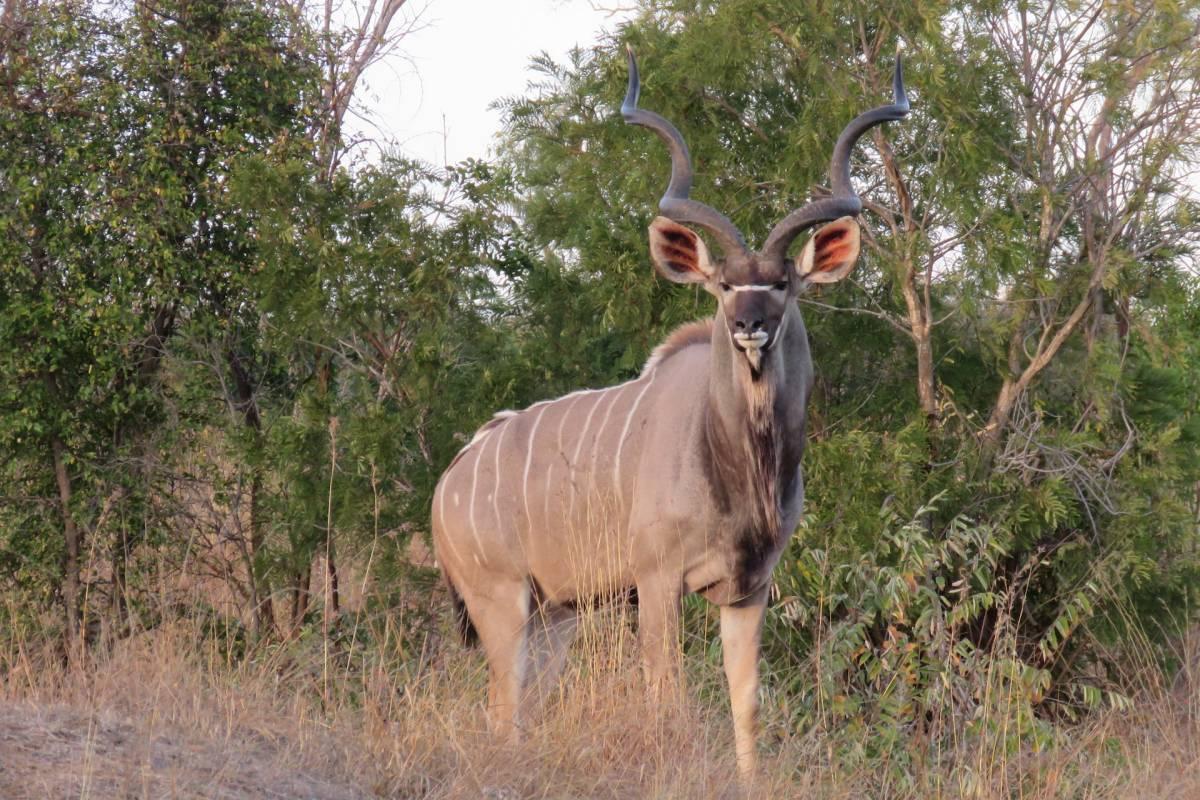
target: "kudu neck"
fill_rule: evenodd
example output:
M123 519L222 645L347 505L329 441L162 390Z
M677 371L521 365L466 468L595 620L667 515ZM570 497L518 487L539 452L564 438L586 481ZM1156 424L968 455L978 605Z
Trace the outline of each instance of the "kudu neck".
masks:
M713 420L730 433L750 423L779 423L784 430L803 425L804 410L810 384L812 370L806 331L798 308L793 304L786 310L775 338L762 358L757 374L752 370L746 355L735 348L724 314L718 313L713 327L711 355L708 413L717 417Z
M756 378L745 355L734 346L723 313L717 315L712 338L709 394L702 431L704 464L720 508L729 516L733 540L738 553L740 581L749 581L758 574L756 565L766 563L789 533L782 528L784 504L795 496L800 458L804 448L805 408L811 376L807 336L798 308L788 306L774 340L760 362L761 370ZM749 582L740 588L749 591Z

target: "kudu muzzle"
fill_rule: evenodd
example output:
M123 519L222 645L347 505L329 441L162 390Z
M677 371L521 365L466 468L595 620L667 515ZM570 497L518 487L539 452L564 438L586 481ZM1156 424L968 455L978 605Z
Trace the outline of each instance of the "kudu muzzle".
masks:
M751 286L745 291L729 290L721 302L726 322L735 350L743 354L754 371L759 371L763 359L778 338L788 297L787 290L780 291L772 286Z

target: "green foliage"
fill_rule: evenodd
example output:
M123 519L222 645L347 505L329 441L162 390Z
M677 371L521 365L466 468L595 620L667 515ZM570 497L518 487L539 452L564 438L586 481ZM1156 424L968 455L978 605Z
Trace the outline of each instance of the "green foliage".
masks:
M4 577L41 594L60 589L50 577L79 570L74 555L60 568L55 562L83 543L70 533L71 522L85 535L111 522L121 526L119 550L127 549L129 530L145 532L144 506L150 481L146 464L166 442L157 440L169 388L160 383L166 345L179 328L200 318L243 260L253 232L228 195L229 180L243 154L285 143L307 124L303 112L314 74L302 55L289 49L289 20L252 3L189 2L160 4L153 10L120 19L77 2L31 7L5 40L6 98L0 106L0 125L6 145L0 157L0 239L0 366L7 378L0 389L0 449L11 455L5 466L10 482L0 528L0 548L19 568ZM109 551L110 541L91 544Z
M449 461L474 425L511 400L513 379L502 324L496 324L497 289L489 282L487 268L504 257L504 234L485 207L504 187L483 168L440 177L403 159L389 158L326 183L308 174L278 176L268 164L258 164L240 175L234 190L258 218L258 252L247 288L262 322L255 325L253 345L265 373L275 377L256 394L265 432L236 446L239 457L256 458L272 479L265 502L270 521L291 543L279 555L295 569L307 563L323 544L328 523L359 537L388 533L403 540L424 526L439 464ZM475 205L465 210L447 198L472 195ZM294 196L304 197L299 208L286 203ZM458 404L445 405L447 397L462 398Z
M1021 657L1016 634L1015 595L999 588L1007 543L999 532L955 515L941 531L928 529L940 498L905 521L887 508L878 517L879 540L854 561L839 564L831 553L814 547L801 550L793 568L786 573L796 584L780 606L780 621L810 632L819 669L815 685L793 687L795 725L829 725L846 744L839 757L849 769L864 766L860 761L886 761L914 769L912 737L919 736L936 750L968 737L1001 737L1003 749L1010 751L1045 735L1033 711L1050 687L1050 672Z

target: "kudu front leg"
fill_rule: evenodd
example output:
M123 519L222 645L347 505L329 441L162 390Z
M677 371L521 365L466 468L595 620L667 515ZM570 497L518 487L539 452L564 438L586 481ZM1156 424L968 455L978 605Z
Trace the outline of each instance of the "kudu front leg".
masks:
M769 587L764 587L757 592L734 605L721 607L720 626L724 667L728 683L735 737L735 749L739 772L743 780L751 778L755 772L757 764L756 742L757 732L759 676L758 667L762 626Z
M661 698L677 690L682 653L679 640L682 590L680 580L664 580L658 577L637 583L638 601L639 642L641 648L646 681L651 692Z

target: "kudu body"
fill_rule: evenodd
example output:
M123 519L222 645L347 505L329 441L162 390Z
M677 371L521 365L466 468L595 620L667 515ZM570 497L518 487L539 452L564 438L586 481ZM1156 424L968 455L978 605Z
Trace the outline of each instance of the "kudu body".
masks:
M489 709L498 732L514 734L526 692L534 682L555 679L574 633L578 602L636 587L644 667L653 686L671 682L677 665L680 603L684 593L698 592L719 606L724 665L729 684L739 767L745 774L754 770L760 632L772 571L800 518L804 493L801 467L812 366L808 340L795 297L804 284L840 280L857 259L859 236L854 217L862 208L849 183L849 151L871 125L905 116L908 109L896 60L895 103L861 115L846 128L835 147L831 175L833 194L794 212L776 226L760 253L750 252L733 223L711 208L689 199L691 160L680 133L662 117L637 108L639 85L635 61L629 53L630 83L622 112L628 122L649 127L667 143L672 155L672 179L650 230L651 255L658 273L675 282L702 284L719 302L714 319L682 327L657 349L637 379L605 389L580 391L515 412L502 412L482 428L445 471L433 496L432 521L436 557L486 650L490 671ZM725 260L712 261L701 238L680 222L701 225L719 241ZM796 263L787 257L787 247L801 231L831 221L810 239Z

